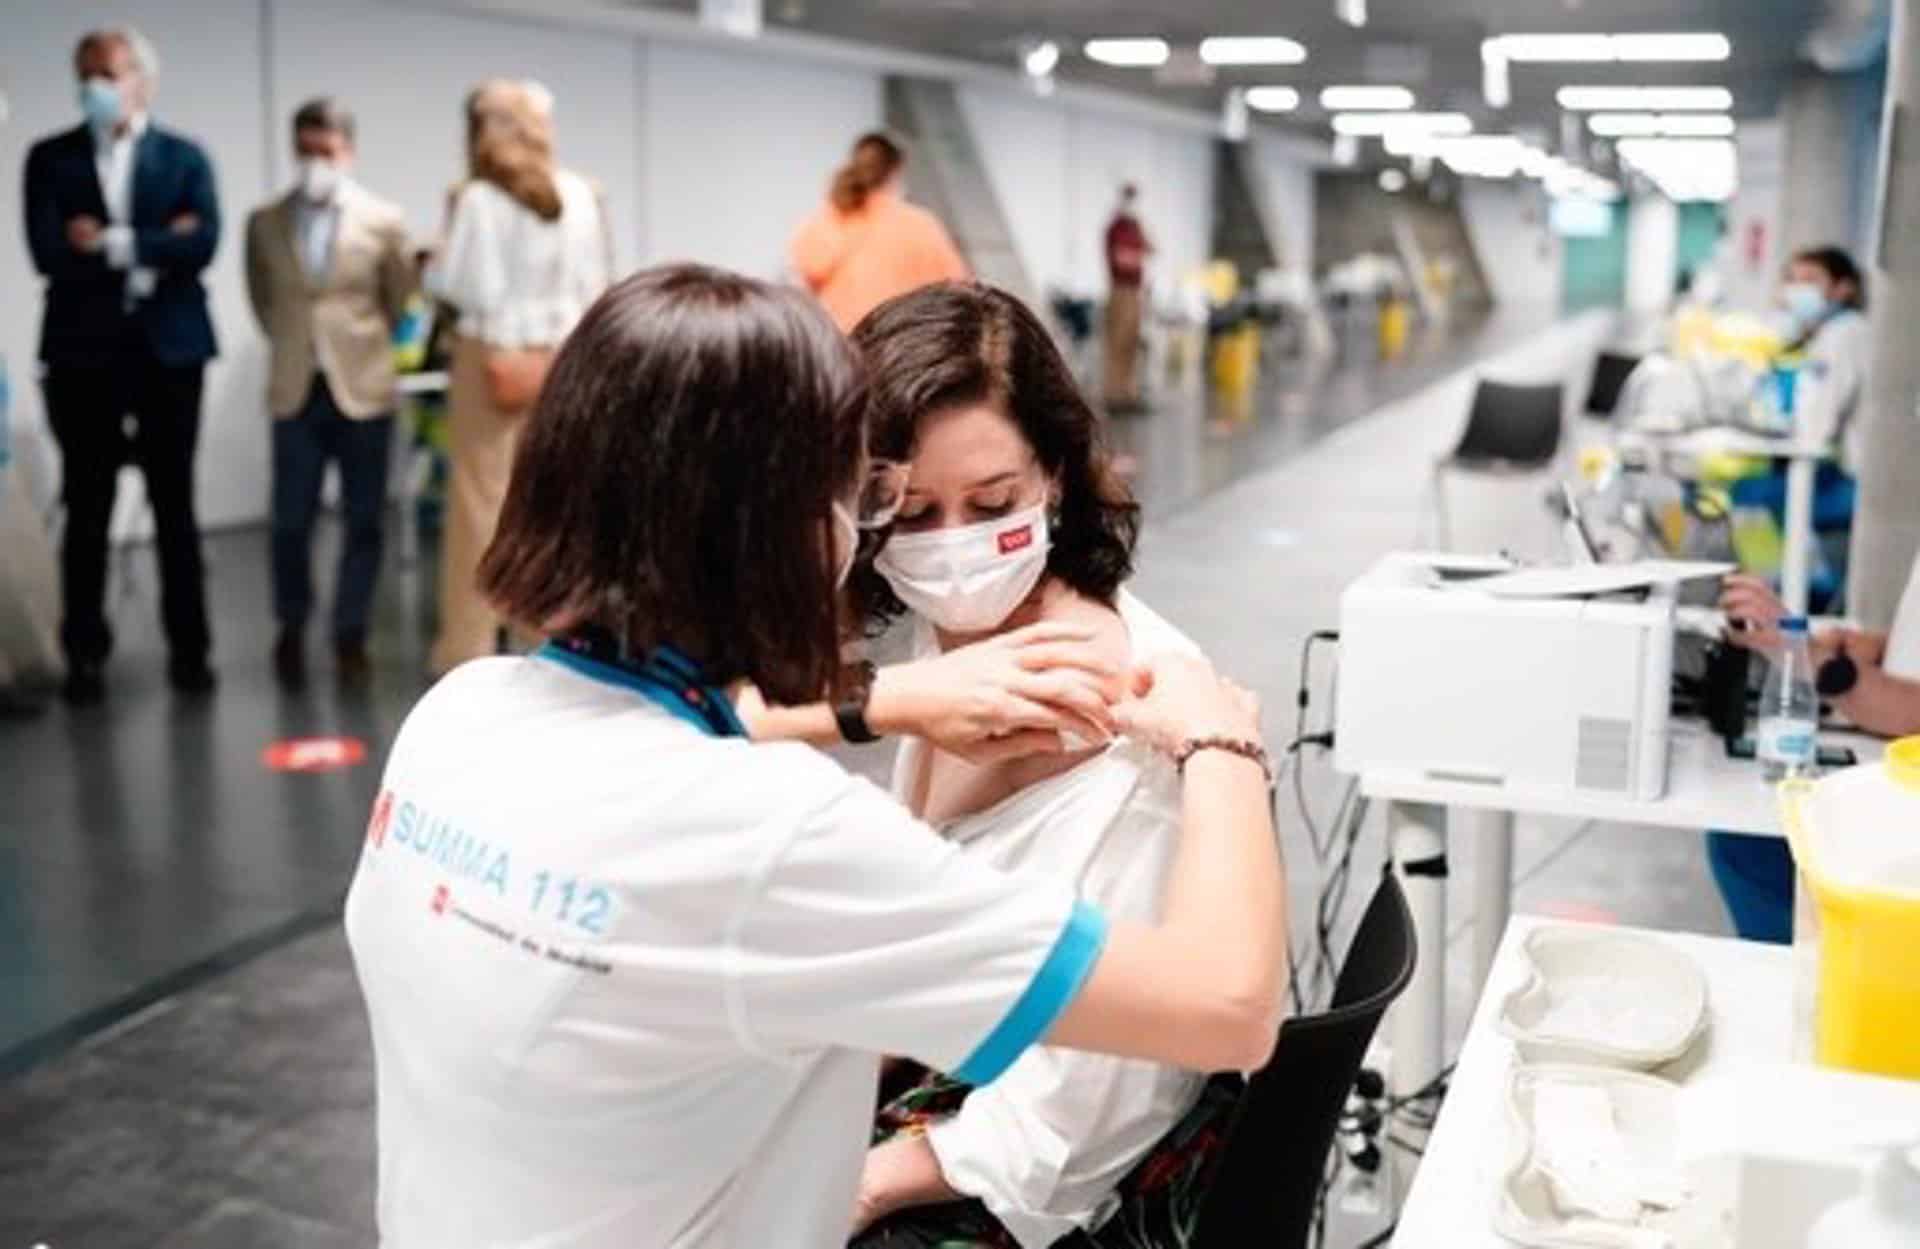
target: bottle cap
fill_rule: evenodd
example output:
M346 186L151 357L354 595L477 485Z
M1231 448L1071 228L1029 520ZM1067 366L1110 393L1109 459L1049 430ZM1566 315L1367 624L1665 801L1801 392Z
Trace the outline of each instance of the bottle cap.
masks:
M1778 628L1783 633L1806 633L1809 626L1808 616L1786 616L1781 619Z

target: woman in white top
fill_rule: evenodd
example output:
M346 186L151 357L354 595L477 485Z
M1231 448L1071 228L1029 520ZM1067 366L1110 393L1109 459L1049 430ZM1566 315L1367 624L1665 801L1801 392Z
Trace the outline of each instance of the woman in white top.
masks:
M1043 621L1083 625L1117 667L1159 653L1199 654L1193 642L1121 588L1131 573L1139 509L1112 466L1098 424L1047 330L1016 297L984 285L941 284L895 298L870 314L851 335L873 378L873 452L911 465L904 502L876 555L858 564L851 585L862 617L874 627L910 611L917 655L935 655ZM1191 1235L1180 1213L1195 1193L1173 1184L1122 1197L1115 1189L1196 1103L1204 1078L1176 1067L1047 1047L1031 1048L991 1087L968 1093L936 1073L882 1110L880 1133L891 1137L871 1151L862 1190L864 1219L898 1215L855 1242L863 1249L1016 1244L1041 1249L1080 1229L1134 1249L1175 1249ZM975 763L910 740L896 768L895 796L971 858L1044 879L1064 880L1112 916L1150 924L1157 918L1180 831L1180 779L1170 764L1142 742L1076 742L1072 751ZM1156 1167L1192 1181L1207 1160L1190 1152ZM1218 1138L1187 1130L1182 1140Z
M535 368L562 341L611 279L610 238L599 194L586 179L553 163L550 98L534 84L501 80L478 87L468 99L469 179L454 192L443 242L424 272L426 288L458 312L452 365L449 432L450 472L440 566L440 625L429 664L436 673L495 650L500 620L474 589L474 571L494 529L526 410L505 406L489 377L490 362L498 369L504 353L521 353L520 366Z
M862 527L884 524L899 502L899 466L869 465L863 379L853 350L806 293L682 265L634 274L595 305L563 346L527 429L481 584L506 616L553 639L536 654L466 663L423 697L394 740L345 916L376 1052L380 1237L393 1249L830 1249L848 1236L882 1052L989 1083L1037 1040L1205 1070L1257 1066L1271 1050L1285 988L1285 888L1266 803L1257 707L1196 659L1158 658L1126 703L1085 630L1052 623L856 682L840 666L840 584ZM835 728L916 733L957 749L1126 731L1182 759L1182 830L1158 920L1111 919L1064 880L1005 872L953 849L886 795L787 734L828 739ZM749 737L733 697L754 685Z

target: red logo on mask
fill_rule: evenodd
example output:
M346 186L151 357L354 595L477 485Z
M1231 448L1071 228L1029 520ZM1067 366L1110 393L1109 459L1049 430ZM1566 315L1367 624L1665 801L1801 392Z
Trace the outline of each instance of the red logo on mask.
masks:
M436 887L430 905L430 909L436 916L445 914L451 901L449 888L443 884Z
M1029 524L1016 529L1001 533L997 538L999 554L1006 555L1030 547L1034 540L1033 526Z
M391 790L382 790L373 808L368 828L368 840L376 848L382 847L391 818L394 799Z

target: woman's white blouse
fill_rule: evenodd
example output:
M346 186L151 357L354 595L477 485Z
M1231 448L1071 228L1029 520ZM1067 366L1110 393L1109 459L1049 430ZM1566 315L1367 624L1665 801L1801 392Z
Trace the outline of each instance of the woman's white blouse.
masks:
M457 308L459 333L501 348L552 346L562 341L611 280L608 234L599 194L583 177L562 169L554 174L562 203L561 217L547 222L491 182L473 180L461 188L456 199L445 243L423 277L428 292Z
M1196 1102L1205 1078L1169 1066L1037 1045L1023 1054L998 1082L974 1092L954 1117L933 1126L927 1135L950 1185L981 1200L1026 1249L1043 1249L1075 1229L1096 1227L1111 1212L1115 1186ZM1175 767L1148 747L1123 739L1083 764L1014 794L984 811L948 822L936 829L970 858L1036 881L1063 882L1111 917L1142 923L1155 923L1180 831L1182 789ZM1118 605L1137 661L1166 653L1198 654L1198 648L1173 626L1123 590ZM924 754L923 744L911 743L902 751L895 776L895 795L903 795ZM922 624L915 650L927 654L935 643Z

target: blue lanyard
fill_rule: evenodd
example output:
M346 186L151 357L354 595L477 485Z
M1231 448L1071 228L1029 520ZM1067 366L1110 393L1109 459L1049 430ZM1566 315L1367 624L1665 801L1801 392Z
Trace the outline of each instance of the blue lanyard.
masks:
M598 640L578 636L547 641L534 655L596 681L634 691L706 735L724 737L749 736L726 693L704 683L699 667L672 647L661 646L643 663L622 657L614 647Z

